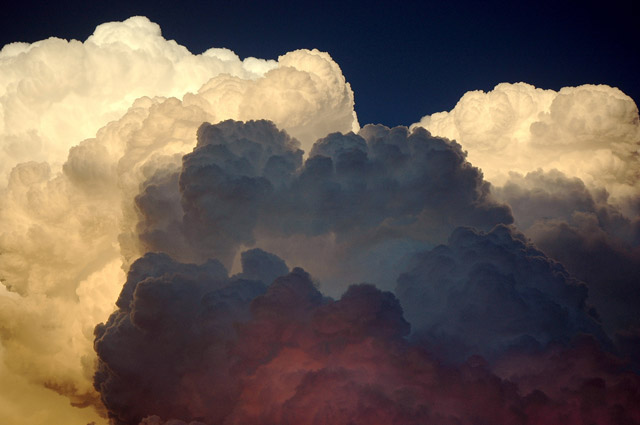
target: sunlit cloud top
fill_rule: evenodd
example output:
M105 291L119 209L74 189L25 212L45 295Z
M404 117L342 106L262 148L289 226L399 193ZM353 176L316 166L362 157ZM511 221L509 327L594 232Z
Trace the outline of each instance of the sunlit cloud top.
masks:
M522 83L501 83L489 92L468 91L451 111L428 114L412 127L359 124L351 85L330 53L311 48L290 51L272 59L244 58L225 48L210 48L197 55L163 35L158 24L140 16L101 25L84 41L57 39L5 45L0 57L0 383L0 424L41 425L52 423L130 425L358 423L446 424L501 423L527 424L582 423L596 417L599 424L639 421L640 289L640 241L639 124L637 104L621 90L600 84L549 90Z

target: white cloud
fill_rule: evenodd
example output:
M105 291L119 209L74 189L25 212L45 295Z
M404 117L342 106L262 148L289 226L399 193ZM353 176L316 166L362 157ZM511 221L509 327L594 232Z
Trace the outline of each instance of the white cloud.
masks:
M147 250L139 240L141 213L134 200L153 178L169 178L181 167L183 155L193 150L199 125L227 120L268 119L297 139L307 153L317 139L345 143L360 136L326 134L359 130L352 89L329 54L313 50L296 50L273 60L240 57L226 48L213 48L194 56L185 47L163 38L158 25L141 16L101 25L85 42L52 38L31 44L13 43L0 50L0 277L6 289L0 291L0 380L12 384L0 387L0 422L43 425L53 418L64 423L85 423L96 418L93 409L72 409L68 403L93 404L97 396L90 381L94 370L93 326L109 317L124 279L124 269ZM523 173L556 168L569 177L580 177L590 188L605 187L624 211L635 211L626 201L640 193L638 154L640 128L636 104L619 90L604 86L584 86L552 91L521 84L499 84L492 92L468 92L453 110L424 117L419 124L436 135L458 140L469 153L469 158L496 185L506 182L511 171ZM454 144L445 146L422 133L374 126L363 129L361 136L380 150L379 164L389 162L389 173L418 175L405 186L384 186L394 179L378 182L391 196L393 208L447 198L443 208L420 209L416 220L384 221L384 232L369 236L391 242L378 245L378 252L395 251L405 246L391 237L401 229L414 238L426 229L446 233L461 221L473 221L473 207L491 205L474 223L493 223L491 213L496 207L486 185ZM302 246L291 258L337 260L335 232L316 236L311 233L296 244L294 238L273 238L272 243L285 251ZM428 164L396 170L391 153L401 154L409 138L417 139L406 163L420 163L420 151ZM153 198L182 213L178 190ZM462 173L458 189L452 188L451 180L438 180L448 169ZM363 249L361 269L368 265L377 253ZM353 183L353 188L366 179L354 173ZM437 147L438 154L426 155L428 146ZM32 405L44 406L42 412L29 412ZM441 157L452 154L449 169ZM171 221L174 209L159 217ZM505 207L498 218L511 217Z
M51 417L64 418L69 401L80 405L95 402L97 396L91 384L94 364L93 327L108 317L124 279L121 267L140 255L134 235L138 219L133 200L141 183L161 167L177 167L182 155L194 149L199 124L227 119L270 118L309 145L327 132L358 130L352 91L337 65L326 52L303 50L290 52L275 60L241 59L228 49L214 48L195 56L184 47L163 38L158 25L141 16L124 21L101 24L85 42L52 38L31 44L17 43L3 47L0 58L0 279L12 293L0 292L0 348L4 351L0 373L22 384L0 389L0 402L12 399L11 391L25 391L24 399L52 409L40 419L26 419L29 424L50 423ZM30 389L47 387L65 396L35 401L42 392ZM16 405L7 422L18 423L13 418L28 414L24 405ZM75 421L88 422L86 410L79 410Z
M509 172L527 173L539 169L547 170L556 169L571 177L578 177L590 187L605 188L612 196L612 201L624 204L627 197L640 194L640 126L637 107L633 100L618 89L603 85L587 85L563 88L559 91L543 90L524 83L501 83L490 92L474 91L465 94L452 111L427 115L413 126L423 126L435 135L457 140L468 153L469 161L482 169L486 178L494 184L501 185L508 179Z
M109 121L117 119L141 96L182 96L185 92L195 91L212 77L223 73L245 79L255 79L276 66L276 62L250 58L243 62L236 56L215 48L200 55L193 55L183 46L163 38L158 25L143 17L134 17L122 22L113 22L100 25L85 42L52 38L31 44L16 43L5 46L0 53L0 172L6 174L16 163L28 160L47 161L57 165L64 161L68 149L83 139L94 136L97 130Z

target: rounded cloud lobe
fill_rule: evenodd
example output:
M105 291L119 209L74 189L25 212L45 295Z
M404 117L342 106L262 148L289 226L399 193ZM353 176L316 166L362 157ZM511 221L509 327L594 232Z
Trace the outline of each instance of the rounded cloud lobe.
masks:
M144 251L161 251L181 260L201 262L209 258L217 258L230 268L240 246L259 246L309 269L315 277L325 282L327 291L339 295L352 281L373 281L383 287L392 288L396 277L383 260L389 255L397 255L396 269L403 263L403 253L444 241L456 226L468 224L487 230L499 223L511 223L510 210L492 199L478 170L465 161L464 154L456 144L432 137L424 129L410 132L405 128L389 129L383 126L366 126L359 135L334 133L317 141L305 161L296 141L267 121L226 121L216 125L203 124L198 131L198 142L193 152L185 155L179 176L162 169L143 184L144 190L135 198L141 220L137 227ZM326 257L296 247L314 243L323 244L330 255ZM344 281L345 273L351 281Z
M100 421L99 417L69 407L69 399L75 406L101 405L91 382L96 360L92 345L94 324L105 320L112 310L126 269L141 254L135 230L138 219L134 201L140 184L160 169L168 169L195 145L197 128L205 121L214 122L227 118L248 119L263 112L252 107L255 99L262 99L262 106L277 124L298 134L303 143L310 143L332 131L348 131L359 128L353 109L353 95L339 68L327 53L305 50L288 53L277 60L241 59L227 49L211 49L200 55L192 55L186 48L163 38L157 25L140 16L121 22L102 24L86 42L47 39L30 45L21 43L5 46L1 52L0 117L0 184L3 201L0 210L0 277L3 283L0 310L2 381L13 382L23 396L17 397L2 391L2 421L19 424L47 423L51 417L86 417L85 422ZM31 410L32 394L41 394L45 386L65 396L44 401L42 394L34 397L49 404L48 413L40 415Z
M524 236L504 226L499 226L486 234L467 228L459 228L451 236L448 244L418 255L411 270L399 277L396 292L414 329L413 339L419 344L436 351L445 359L461 361L477 353L488 359L493 359L511 348L539 349L553 343L569 343L577 334L584 333L597 336L606 347L609 341L586 304L587 287L572 277L564 268L527 242Z
M577 87L565 87L558 92L540 89L524 83L500 83L491 92L473 91L465 94L452 111L428 115L412 126L424 127L435 135L457 140L469 154L469 161L482 169L488 180L500 186L509 178L510 171L524 174L541 169L548 171L555 169L572 177L578 177L590 187L606 189L618 204L633 208L628 203L638 198L640 170L638 151L640 140L640 124L636 102L618 89L603 85L585 85ZM638 210L636 205L631 211L637 215Z
M640 349L638 305L640 294L637 277L640 272L640 164L637 159L640 146L640 120L635 102L618 89L602 85L588 85L564 88L559 91L542 90L523 83L512 84L502 83L487 93L476 91L465 94L452 111L425 116L416 126L421 126L440 136L455 138L469 154L470 161L481 168L484 174L493 185L492 192L496 198L510 206L518 228L549 256L562 263L570 273L585 283L589 290L589 302L596 308L604 326L627 356L636 359Z
M557 171L546 172L538 171L523 176L514 174L504 187L496 189L497 196L510 204L516 218L516 223L539 248L566 266L573 275L587 284L591 301L598 311L606 327L611 330L637 327L639 318L636 312L640 296L637 286L637 277L640 272L640 220L639 216L627 217L617 206L609 204L606 192L589 191L580 179L569 177Z
M119 310L111 316L106 324L97 326L95 348L101 360L95 378L95 384L116 423L135 423L142 419L140 412L152 412L168 417L198 417L198 407L207 401L201 398L206 392L216 405L207 414L207 421L219 422L227 413L225 409L237 391L230 379L233 358L226 355L226 348L234 338L233 324L249 314L248 302L265 291L265 284L260 281L245 279L239 276L230 279L220 262L212 260L199 266L177 263L168 256L159 254L148 254L132 264L127 281L117 302ZM191 400L195 406L188 406Z
M18 162L29 160L53 162L58 165L65 160L69 148L85 138L92 137L106 122L117 119L141 96L181 96L187 92L195 91L214 75L227 74L247 79L257 78L269 69L277 66L275 61L242 61L230 52L211 50L196 56L175 42L165 40L161 35L159 26L143 17L134 17L125 21L103 24L83 43L52 38L32 44L19 43L6 46L1 51L0 115L2 119L1 161L3 175Z
M134 365L148 355L172 362L174 349L167 342L160 353L130 348L150 333L119 339L136 319L160 310L191 330L191 321L179 318L197 312L209 297L193 290L184 305L172 291L147 290L145 275L130 277L122 292L135 293L130 309L122 308L96 330L100 366L95 383L114 423L159 423L170 418L207 423L348 423L370 421L385 423L560 423L568 416L579 423L596 414L601 423L615 423L622 417L633 418L638 377L623 362L603 353L615 349L609 335L602 329L596 310L588 304L588 288L510 227L511 211L493 200L479 171L468 163L458 144L430 136L426 131L365 125L359 135L334 133L317 141L305 161L296 141L267 121L229 122L201 125L195 150L184 156L179 173L161 170L144 183L136 201L140 214L139 235L146 251L162 251L183 261L200 261L216 256L229 265L243 246L276 247L272 240L300 243L330 234L341 255L340 264L324 263L322 256L276 252L290 263L319 270L311 275L299 268L276 279L265 292L231 313L227 304L219 304L224 317L237 318L233 329L208 342L206 337L180 339L189 333L164 325L155 328L181 338L153 336L161 341L172 341L180 351L187 344L224 344L224 348L200 347L197 370L207 378L184 377L181 365L173 366L140 394L125 399L140 401L129 405L117 398L136 387L114 384L129 369L143 376L124 379L128 383L147 379ZM571 355L590 367L568 376L565 391L553 386L553 364L532 375L512 373L510 360L548 356L561 363ZM400 245L404 250L398 263L396 296L368 284L349 285L370 278L382 287L391 285L381 269L387 252ZM163 309L135 299L148 293L176 301ZM602 391L603 401L595 406L589 393L610 383L615 392ZM267 271L283 261L260 250ZM101 354L102 347L131 355L117 357ZM583 333L596 338L587 349L581 348ZM249 275L245 252L239 276ZM199 394L180 389L186 379ZM337 274L349 276L353 282L330 280ZM317 289L341 295L335 302ZM263 284L287 269L281 266ZM182 277L171 280L186 289ZM449 233L447 244L434 247ZM471 224L485 231L457 226ZM154 407L153 400L169 399ZM224 374L221 380L207 374Z
M351 285L338 301L323 296L303 269L297 268L275 279L267 288L263 282L221 277L219 262L196 266L177 263L165 255L149 254L134 263L119 301L120 308L106 324L96 327L96 347L101 359L95 380L114 424L248 424L347 423L414 424L433 422L448 424L503 423L519 424L582 423L597 417L597 423L613 424L623 420L633 423L638 420L637 397L640 380L634 373L625 372L623 363L602 351L594 341L579 341L575 348L552 347L542 354L531 355L519 350L496 365L497 376L483 359L476 356L461 364L448 367L426 351L406 342L410 327L395 296L367 284ZM272 264L281 262L271 256Z
M100 25L86 42L53 39L5 46L0 53L1 178L0 235L0 378L14 390L0 389L0 421L17 424L88 423L167 425L325 423L478 424L640 423L637 355L640 351L638 301L638 112L633 101L619 91L605 86L584 86L552 92L523 84L501 84L491 93L469 92L450 113L433 114L412 128L357 124L352 89L328 53L300 49L273 60L239 59L231 50L213 48L198 56L162 37L159 26L142 17Z

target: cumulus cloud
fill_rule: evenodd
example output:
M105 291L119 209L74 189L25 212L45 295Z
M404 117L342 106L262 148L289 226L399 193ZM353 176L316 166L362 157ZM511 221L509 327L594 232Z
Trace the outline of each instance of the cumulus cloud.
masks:
M613 348L595 310L587 302L587 287L511 228L499 223L511 223L510 210L494 201L479 171L466 162L459 145L418 130L365 125L359 135L334 133L317 141L305 161L296 141L266 120L201 125L195 150L184 156L180 173L161 170L144 183L136 201L140 213L139 236L145 251L165 251L173 257L200 261L219 256L227 265L242 246L272 246L288 263L318 268L322 294L311 276L298 267L290 274L276 279L266 292L229 311L226 303L216 303L235 324L216 339L207 339L216 332L200 335L193 320L207 296L171 272L161 278L162 288L138 273L136 261L122 293L153 299L125 309L119 298L120 311L97 329L97 349L102 362L95 380L114 423L162 423L167 420L230 424L331 422L344 423L379 420L385 423L477 423L554 423L569 413L578 422L596 413L600 423L616 423L620 409L633 418L637 378L622 362L609 376L588 359ZM530 376L511 375L503 362L517 355L575 357L592 366L569 380L565 390L553 386L552 368ZM326 297L327 267L343 278L380 280L379 273L399 274L397 298L368 284L350 286L344 281L338 285L338 302ZM177 365L159 374L134 365L185 358L173 352L195 343L200 363L187 379L181 376L184 367ZM253 250L240 256L243 269L237 276L250 276L250 264L257 264L272 277L286 270L275 255ZM162 316L153 337L165 342L162 350L155 350L130 326L137 318ZM326 262L315 246L307 253L297 247L321 237L325 243L357 249L340 249L335 263ZM603 403L590 405L591 383L610 382L615 391L603 393ZM584 354L574 338L587 333L599 340ZM391 250L403 253L394 268L378 260ZM447 244L421 253L425 246L433 246L453 230ZM126 375L125 382L146 382L142 390L117 382ZM156 404L130 391L152 392L151 400L166 400ZM487 231L454 227L466 223ZM367 252L367 260L360 262L359 251ZM222 342L225 349L206 348Z
M413 327L413 339L446 359L459 361L477 353L488 359L495 359L511 348L535 350L553 343L569 343L577 334L584 333L597 336L606 347L608 341L598 322L586 304L587 288L568 273L564 268L527 242L523 235L505 226L499 226L486 234L467 228L459 228L451 236L448 244L417 255L410 270L399 277L396 292Z
M564 88L557 92L539 89L524 83L512 84L502 83L487 93L477 91L466 93L452 111L425 116L416 126L427 127L433 134L456 139L468 153L470 161L481 168L485 177L493 183L493 194L511 207L516 226L549 256L560 262L589 288L589 302L596 307L607 331L619 341L629 356L638 352L637 330L640 317L637 313L640 291L637 278L640 268L640 166L638 152L640 145L640 120L635 102L615 87L588 85Z
M422 129L411 132L402 127L367 126L358 134L333 133L317 141L305 162L297 141L267 121L226 121L216 125L203 124L198 131L198 143L193 152L184 156L180 175L161 170L143 184L144 189L135 200L142 219L137 227L144 251L161 251L181 260L202 262L208 258L217 258L230 268L240 246L259 246L307 268L327 286L326 290L338 296L350 282L366 280L391 288L405 255L419 247L432 246L443 241L457 225L471 225L484 229L512 221L509 210L492 199L478 170L468 163L458 145L430 136ZM317 249L305 250L304 245L320 245L328 255L323 258Z
M265 282L237 277L229 279L225 268L215 259L201 265L180 264L163 254L147 254L133 264L117 303L119 310L103 325L97 326L95 347L100 360L95 377L95 385L98 390L113 422L117 424L136 423L153 412L166 417L199 417L202 409L207 409L206 422L218 422L227 414L229 405L237 391L237 384L229 380L234 359L227 355L227 347L235 338L234 322L239 321L249 313L248 302L265 291ZM282 260L262 253L261 259L266 269L282 266ZM208 391L215 403L211 404L201 397ZM246 256L257 258L255 253Z
M525 174L540 168L547 171L556 169L572 177L578 177L589 186L606 189L617 202L624 205L630 201L629 197L637 198L640 188L640 163L638 157L640 138L640 125L637 106L633 100L618 89L603 85L587 85L563 88L558 92L540 89L524 83L500 83L491 92L473 91L465 93L452 111L427 115L414 125L426 128L435 135L457 140L469 154L469 161L482 169L487 180L502 186L511 171ZM638 215L637 206L625 205Z
M633 404L639 387L640 381L637 374L628 371L627 365L618 358L600 350L594 340L587 336L576 340L571 348L554 346L542 353L534 354L519 352L504 358L494 369L497 375L517 384L522 393L529 394L527 398L533 408L528 410L531 423L594 423L603 424L638 423L640 419L640 411Z
M425 351L409 345L405 337L410 327L395 296L367 284L353 285L337 301L322 296L306 272L298 268L276 279L267 289L260 283L210 276L211 265L196 266L175 263L164 255L147 255L133 265L120 300L126 301L107 323L97 328L97 349L102 363L95 378L114 424L137 423L149 425L220 424L378 423L383 424L418 424L432 422L444 424L502 423L525 424L561 423L569 417L579 423L595 416L600 424L616 424L620 419L637 420L639 413L637 405L640 380L635 374L624 372L619 361L601 352L594 343L569 349L551 348L523 368L513 367L528 358L512 357L496 369L510 382L488 370L486 362L476 356L458 367L445 366ZM258 295L248 304L247 284L257 290ZM554 385L557 369L561 368L562 385ZM232 318L241 319L231 328L228 324Z
M601 424L639 422L637 362L623 360L640 352L640 321L637 314L638 234L638 111L632 100L615 88L591 85L549 92L524 84L500 84L492 93L468 92L451 113L432 114L413 127L358 126L351 88L328 53L298 49L274 60L240 59L230 50L213 48L198 56L162 36L158 25L139 17L99 26L85 42L54 39L5 46L0 53L0 345L0 403L0 422L30 425L60 422L164 425L330 423L582 423L589 419Z
M193 55L183 46L163 38L159 26L143 17L134 17L122 22L101 24L85 42L52 38L31 44L17 43L5 45L0 53L0 121L1 171L4 176L16 163L30 160L46 161L59 166L66 158L69 148L84 139L95 136L96 131L110 121L117 119L141 96L181 96L188 92L194 92L215 75L226 74L249 80L262 76L265 72L278 66L276 61L267 61L250 58L243 61L226 49L211 49L200 55Z
M633 329L640 325L640 317L637 312L640 295L637 278L640 274L640 217L626 217L616 205L610 205L607 192L590 191L579 178L570 178L556 170L547 172L538 171L529 173L525 176L513 174L504 187L495 190L497 196L510 205L516 218L516 223L538 247L560 262L575 276L585 282L589 289L589 300L596 307L605 327L613 334L616 330Z
M138 220L134 198L147 178L180 163L182 155L194 148L198 126L205 121L214 122L228 118L250 118L268 111L273 119L308 144L329 132L359 129L353 108L353 94L338 66L326 52L303 50L287 53L276 60L240 59L230 50L214 48L195 56L185 48L162 37L159 26L140 16L125 21L102 24L85 42L50 39L31 44L19 43L5 46L0 54L0 189L3 201L0 210L0 278L6 290L1 297L0 334L3 353L2 373L19 383L25 394L41 394L37 389L46 387L68 398L58 398L48 418L30 419L27 405L6 402L6 421L18 424L48 423L51 416L65 417L69 400L77 406L93 405L98 398L91 384L95 360L92 344L92 328L111 313L127 266L145 252L139 251L135 227ZM261 109L255 109L256 99L261 99ZM94 412L89 418L99 421Z

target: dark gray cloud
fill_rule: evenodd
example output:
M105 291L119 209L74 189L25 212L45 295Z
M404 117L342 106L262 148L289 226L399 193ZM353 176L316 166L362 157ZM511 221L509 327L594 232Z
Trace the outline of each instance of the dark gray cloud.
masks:
M359 135L334 133L317 141L304 163L296 141L267 121L238 122L227 121L216 125L203 124L198 133L198 144L194 151L184 157L182 171L161 170L148 180L136 200L142 218L138 226L139 236L146 250L165 252L180 260L201 262L209 258L217 258L230 268L239 246L261 246L310 269L321 280L331 282L335 277L349 273L350 280L336 283L340 291L353 281L374 279L376 283L390 288L408 253L445 241L451 231L459 225L470 225L487 231L497 223L512 223L509 208L493 200L480 172L465 160L465 154L456 143L433 137L420 127L412 132L403 127L365 126ZM321 240L330 245L307 254L305 248ZM339 253L340 259L322 257L322 250ZM287 255L286 246L300 246Z
M448 360L461 361L473 354L478 354L494 360L510 348L539 349L553 342L568 343L579 333L595 334L603 344L608 340L587 304L587 287L571 276L562 266L528 243L523 235L505 226L498 226L488 233L482 233L470 228L460 228L453 232L448 244L417 255L412 268L399 277L396 293L401 301L407 318L413 327L413 339Z
M137 283L131 303L112 315L108 323L97 328L96 347L101 361L96 380L113 423L149 425L265 425L381 423L389 425L435 423L450 425L507 423L516 425L562 423L568 418L579 424L597 416L599 424L637 423L640 382L636 374L628 374L619 360L602 352L593 341L580 342L573 348L552 347L532 355L517 352L497 365L495 374L481 357L475 356L460 365L447 366L426 351L411 345L406 338L411 329L395 296L367 284L353 285L336 301L321 295L308 273L298 267L268 286L235 278L218 280L219 264L196 266L174 262L163 255L147 255L134 264L127 284ZM165 316L172 321L159 326ZM280 262L276 259L267 269ZM555 385L559 378L563 387Z
M99 392L113 422L117 424L136 424L143 418L153 413L168 417L197 417L202 408L201 393L206 390L218 401L206 411L207 422L218 421L229 412L227 402L236 395L238 388L229 378L234 360L227 355L227 347L236 337L234 323L249 317L249 301L265 291L267 282L256 280L260 273L272 280L274 274L289 272L281 259L263 252L253 251L244 255L248 269L243 275L229 278L225 269L217 260L211 260L201 265L179 263L164 254L147 254L133 264L117 303L118 309L107 322L96 327L95 348L100 361L93 383ZM256 263L263 267L259 274L255 269Z
M0 52L3 82L0 177L2 197L0 243L0 423L24 424L104 422L96 416L108 409L114 424L152 425L350 423L419 424L638 423L638 380L640 335L638 277L640 270L638 111L633 100L617 89L600 85L545 91L523 83L498 85L491 93L467 92L453 111L426 116L420 123L432 132L368 125L360 131L350 86L328 53L299 49L270 62L250 57L242 61L228 49L210 49L198 56L162 36L159 27L141 16L100 26L86 42L55 39L8 45ZM390 291L399 279L408 285L401 304ZM514 222L535 245L504 225ZM492 184L508 184L492 195L484 174ZM201 124L230 118L259 121ZM534 171L541 166L548 170L520 177L509 173Z
M268 121L227 122L200 126L197 147L183 158L181 167L171 160L151 174L135 199L140 218L137 228L140 243L148 253L133 264L116 306L120 309L96 329L96 348L100 361L94 381L114 424L154 425L348 423L449 424L505 423L519 424L580 423L597 416L599 424L636 423L639 380L626 363L611 354L613 334L604 332L587 286L513 227L512 208L495 200L479 169L470 165L458 143L433 137L425 130L366 125L358 134L332 133L316 142L306 159L297 142ZM607 204L605 192L595 196L578 181L540 175L546 190L536 190L520 185L506 186L497 198L511 202L519 224L532 232L540 223L585 229L583 215L594 214L603 233L630 246L634 224ZM564 373L561 390L554 382L555 370L572 361L585 367ZM629 327L618 338L634 351L639 336ZM541 367L518 374L514 369L530 360ZM555 218L539 220L542 210ZM390 289L397 283L395 294L376 288ZM583 333L595 338L584 344ZM227 268L239 271L229 278Z
M539 171L522 176L514 174L505 186L496 190L497 196L511 206L518 226L545 253L563 264L571 274L585 283L589 290L589 302L596 307L606 330L615 338L620 339L620 348L628 354L638 350L640 345L633 349L629 346L640 325L640 314L638 308L640 304L640 217L627 217L615 206L610 203L605 190L589 190L580 179L568 177L557 171L544 172Z

